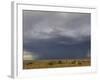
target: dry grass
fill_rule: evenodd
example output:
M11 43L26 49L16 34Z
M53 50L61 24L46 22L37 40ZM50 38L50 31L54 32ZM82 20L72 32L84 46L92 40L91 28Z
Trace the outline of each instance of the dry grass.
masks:
M59 60L61 59L57 60L59 59L55 60L32 60L34 61L31 60L27 61L29 60L25 61L23 61L23 69L33 69L46 68L51 68L64 67L70 67L83 66L90 66L91 64L90 58L85 58L87 59L70 59L66 60L68 59L64 60L66 59L62 60L64 59Z

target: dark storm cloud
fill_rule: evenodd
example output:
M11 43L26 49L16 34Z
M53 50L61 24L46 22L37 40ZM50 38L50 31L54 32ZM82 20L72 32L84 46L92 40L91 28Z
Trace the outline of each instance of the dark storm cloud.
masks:
M58 57L62 55L63 58L66 54L65 54L67 51L67 55L71 56L78 55L82 56L82 55L86 56L90 49L90 23L91 25L90 20L90 16L92 16L88 13L75 13L55 12L37 11L32 11L24 10L23 13L23 38L24 42L23 46L25 51L27 51L31 52L34 57L33 53L34 53L38 54L42 59L44 55L45 58L50 58L50 55L53 58L58 55ZM74 53L76 54L73 54Z
M54 41L55 42L51 41L48 41L44 40L46 41L42 40L43 41L39 40L38 41L34 41L27 43L29 44L24 44L24 49L25 47L26 51L31 52L33 52L32 54L34 57L34 51L36 53L35 56L36 55L40 56L36 58L39 59L58 59L56 58L61 59L66 59L75 58L73 59L80 58L86 58L89 53L88 54L90 47L90 41L88 40L89 41L84 41L84 42L72 45L60 44L59 44Z

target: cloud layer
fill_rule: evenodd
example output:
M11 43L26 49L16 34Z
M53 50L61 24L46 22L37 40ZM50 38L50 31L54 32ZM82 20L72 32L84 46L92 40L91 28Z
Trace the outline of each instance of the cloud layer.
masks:
M24 22L24 41L26 41L32 39L49 39L61 37L66 37L71 38L76 40L80 40L85 39L85 38L90 36L90 14L82 13L84 14L80 13L62 13L52 12L48 12L32 11L24 11L24 17L23 15L24 19L23 18Z

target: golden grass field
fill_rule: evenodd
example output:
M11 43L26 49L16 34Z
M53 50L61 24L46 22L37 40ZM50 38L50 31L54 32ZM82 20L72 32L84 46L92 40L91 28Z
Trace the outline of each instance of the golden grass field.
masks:
M23 63L23 69L33 69L46 68L55 68L60 67L58 68L63 67L76 67L80 66L78 67L83 66L90 66L91 64L90 58L85 58L87 59L66 59L62 60L64 59L59 60L61 59L53 60L24 60Z

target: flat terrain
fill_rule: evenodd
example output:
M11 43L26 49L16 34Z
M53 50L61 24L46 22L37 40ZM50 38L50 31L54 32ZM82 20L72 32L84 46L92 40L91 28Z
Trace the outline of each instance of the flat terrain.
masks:
M64 59L50 60L24 60L23 63L23 69L33 69L46 68L51 68L64 67L76 67L80 66L78 67L83 66L90 66L91 64L90 58L85 58L87 59L66 59L62 60Z

